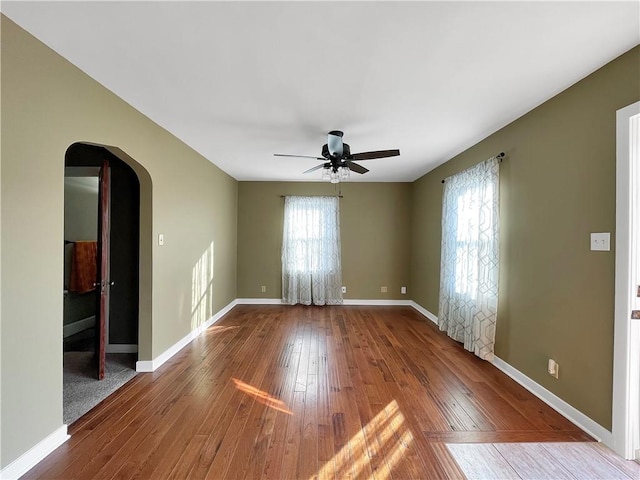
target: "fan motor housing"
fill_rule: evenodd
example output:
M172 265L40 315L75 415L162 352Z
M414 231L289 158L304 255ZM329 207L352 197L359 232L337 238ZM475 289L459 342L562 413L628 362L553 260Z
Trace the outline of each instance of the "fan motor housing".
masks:
M332 157L330 153L328 148L328 144L324 144L322 148L322 152L321 154L324 158L331 159L335 158L339 160L343 158L348 158L350 155L350 147L347 143L343 143L343 152L342 156L336 157Z

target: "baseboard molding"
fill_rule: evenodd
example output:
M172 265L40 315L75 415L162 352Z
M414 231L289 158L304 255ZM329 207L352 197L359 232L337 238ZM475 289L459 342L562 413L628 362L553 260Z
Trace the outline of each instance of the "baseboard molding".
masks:
M524 374L503 360L498 357L494 357L493 365L500 370L559 413L597 440L602 442L610 448L612 448L613 442L613 437L612 433L560 398Z
M66 338L70 336L95 326L96 317L93 315L77 321L63 326L63 338Z
M426 309L415 302L411 300L410 304L413 308L437 325L438 325L438 317Z
M157 357L150 361L138 361L136 364L136 372L152 372L156 370L183 348L226 314L236 305L238 304L237 300L234 300L221 309L203 324L196 328Z
M407 306L411 305L411 301L407 300L397 300L375 299L343 299L343 305L369 305L392 306L394 305ZM262 305L283 304L282 299L270 298L237 298L237 304Z
M13 480L19 478L36 465L54 450L67 441L70 437L67 432L67 425L62 425L22 455L0 471L0 479L7 480Z
M343 299L343 305L351 305L374 306L410 306L411 302L408 300L381 299L380 299Z
M107 344L105 349L107 353L138 353L138 344Z
M282 304L282 300L278 298L237 298L236 301L238 305L278 305Z

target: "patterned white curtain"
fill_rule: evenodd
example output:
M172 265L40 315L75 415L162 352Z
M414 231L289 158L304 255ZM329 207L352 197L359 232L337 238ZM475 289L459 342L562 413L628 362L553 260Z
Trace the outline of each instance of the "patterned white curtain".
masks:
M343 303L341 287L341 254L339 216L339 201L337 197L289 197L285 197L285 208L282 253L282 302L287 304L324 305L334 305Z
M440 329L447 332L450 337L464 344L464 348L489 361L493 358L498 299L499 259L499 166L497 158L492 158L446 179L444 186L442 226L441 261L441 271L438 320Z

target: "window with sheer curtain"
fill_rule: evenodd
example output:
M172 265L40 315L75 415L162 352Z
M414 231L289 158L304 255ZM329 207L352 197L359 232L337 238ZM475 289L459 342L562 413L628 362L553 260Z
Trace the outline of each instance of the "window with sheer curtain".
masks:
M282 254L282 299L285 304L326 305L342 304L341 277L341 256L339 214L339 201L337 197L286 196L285 200Z
M497 158L492 158L446 179L443 196L440 293L438 318L440 329L446 331L449 336L464 344L464 348L487 360L492 360L493 356L497 315L499 266L499 166Z

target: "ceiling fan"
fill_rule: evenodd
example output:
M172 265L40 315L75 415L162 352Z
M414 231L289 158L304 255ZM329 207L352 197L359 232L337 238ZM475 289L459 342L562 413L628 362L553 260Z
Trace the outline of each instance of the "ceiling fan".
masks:
M343 131L334 130L329 132L327 143L322 146L321 157L304 155L275 154L273 156L288 157L311 158L325 162L307 170L303 173L309 173L323 168L330 178L333 184L338 182L340 169L344 172L352 171L363 174L370 170L354 162L354 160L360 161L397 156L401 155L399 149L364 152L351 154L349 145L343 142Z

